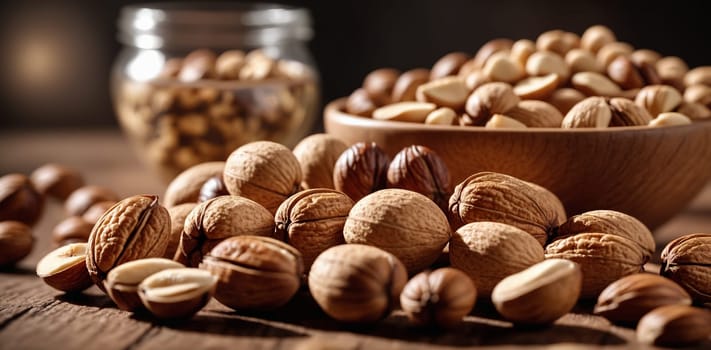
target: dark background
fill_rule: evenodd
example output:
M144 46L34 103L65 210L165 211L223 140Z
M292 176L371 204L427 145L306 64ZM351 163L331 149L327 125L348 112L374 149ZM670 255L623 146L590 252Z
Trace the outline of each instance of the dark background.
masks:
M483 1L447 0L431 1L283 1L289 4L306 6L312 11L316 35L309 45L321 71L323 102L346 95L359 85L366 72L378 67L390 66L402 69L430 66L441 55L456 50L474 53L482 43L494 37L526 38L533 39L542 31L559 28L580 33L590 25L600 23L610 26L620 39L640 48L652 48L664 54L682 56L692 67L711 63L711 15L705 1L525 1L505 0ZM96 1L23 0L1 2L0 11L0 130L36 128L116 127L108 90L110 66L121 47L117 42L115 22L121 6L141 1Z

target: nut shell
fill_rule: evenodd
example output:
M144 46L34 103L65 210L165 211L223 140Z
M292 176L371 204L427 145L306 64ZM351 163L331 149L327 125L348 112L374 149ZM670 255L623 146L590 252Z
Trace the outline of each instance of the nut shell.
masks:
M430 149L424 146L418 145L413 145L405 148L396 154L389 166L387 174L388 188L401 188L419 193L429 198L437 204L441 209L446 210L449 198L452 192L451 183L451 177L448 168L443 159Z
M333 175L334 188L346 194L356 202L365 196L375 191L385 188L387 184L387 171L389 164L389 158L379 146L373 142L371 143L358 142L347 149L340 155L334 166Z
M22 174L8 174L0 177L0 221L19 221L31 226L37 221L41 214L44 206L44 199L34 186L28 177Z
M6 266L14 264L29 255L34 244L34 240L31 228L24 223L17 221L2 221L0 224L0 266Z
M520 99L513 91L511 85L501 82L485 83L478 88L467 98L465 109L467 113L467 118L460 122L465 125L478 126L482 126L495 114L504 114L509 110L516 106Z
M71 216L57 224L52 231L52 238L56 246L64 245L68 243L87 242L93 228L94 224L88 222L81 217Z
M690 234L678 238L668 243L662 252L662 263L661 274L679 283L683 288L687 290L694 300L701 303L706 303L711 302L711 234Z
M299 162L303 176L301 184L302 189L319 188L334 188L333 175L333 169L338 158L348 147L343 141L331 135L325 134L315 134L305 138L297 144L293 150L293 154Z
M84 186L85 182L81 174L76 170L63 165L50 163L42 166L33 171L30 177L32 182L35 186L39 193L57 198L64 201L72 192L81 187Z
M57 248L45 256L38 262L36 270L37 275L47 284L55 289L69 293L83 291L92 285L92 280L87 269L86 259L86 255L88 247L87 243L74 243Z
M116 194L115 192L105 187L101 186L88 185L80 188L71 193L64 203L65 211L68 216L81 216L92 206L97 203L105 201L109 201L118 202L120 198Z
M711 313L707 310L684 305L669 305L655 309L644 316L640 321L637 328L637 338L640 343L659 346L680 346L691 345L708 340L711 335Z
M179 174L170 182L163 197L163 204L168 208L181 204L198 202L201 188L210 178L217 176L221 177L225 166L225 162L207 162L192 166Z

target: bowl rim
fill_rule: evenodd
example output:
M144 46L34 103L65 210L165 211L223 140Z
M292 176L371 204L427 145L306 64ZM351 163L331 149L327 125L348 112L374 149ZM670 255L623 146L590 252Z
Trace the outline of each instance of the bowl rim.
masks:
M456 133L486 133L490 134L503 133L542 134L625 134L658 133L662 130L668 130L695 129L702 125L711 126L711 118L693 121L692 124L660 127L650 127L645 125L601 128L525 128L521 129L513 128L487 128L480 126L464 127L456 125L430 125L408 122L379 120L351 114L345 112L346 97L342 97L329 102L324 109L324 124L328 124L325 120L330 120L346 126L375 129L389 129L398 131L419 132L441 132L446 131Z

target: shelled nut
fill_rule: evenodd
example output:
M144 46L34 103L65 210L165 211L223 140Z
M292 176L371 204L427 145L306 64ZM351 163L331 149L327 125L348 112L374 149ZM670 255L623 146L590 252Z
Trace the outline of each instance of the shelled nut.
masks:
M506 112L506 116L507 116L516 120L528 127L560 127L563 120L563 116L557 108L550 104L543 101L533 100L522 100L513 108Z
M460 111L463 107L470 92L464 82L463 78L455 76L450 76L430 81L419 86L416 91L416 97L417 101L434 103L438 106L447 107Z
M423 123L428 115L438 107L434 104L425 102L399 102L380 107L372 112L373 119L382 120L397 121L419 123Z
M398 78L393 87L392 94L392 101L395 102L414 101L416 96L416 91L419 86L429 81L430 70L419 68L407 71L401 74Z
M466 104L465 109L467 113L467 117L461 122L465 125L479 126L484 125L493 114L504 114L509 110L516 106L520 99L513 91L512 87L508 84L499 82L485 84L476 89L468 98Z
M58 290L66 292L78 292L86 289L92 285L92 280L87 269L86 256L88 248L87 243L73 243L58 248L52 251L45 256L38 262L36 270L38 276L48 285Z
M711 324L711 313L706 310L684 305L669 305L655 309L644 316L640 321L637 327L637 340L644 344L660 346L678 346L691 345L706 341L711 337L711 329L708 324Z
M655 118L649 122L649 126L654 127L662 127L683 125L687 125L692 123L690 119L686 116L680 113L670 112L665 113L661 113Z
M104 282L104 286L107 293L114 302L120 309L128 311L133 311L143 306L138 294L138 287L141 282L148 277L160 271L172 268L183 268L183 265L174 261L162 258L147 258L128 262L116 267L109 272Z
M139 297L146 308L156 317L164 319L189 318L205 306L212 297L218 280L208 272L193 268L164 269L152 275L143 280L139 286Z
M674 110L682 101L682 95L674 88L667 85L651 85L642 88L636 96L635 103L644 108L653 116L657 116L661 113L670 112Z
M429 77L430 80L434 80L448 76L455 75L465 63L471 57L465 53L459 52L452 52L440 58L432 67Z
M401 73L397 70L392 68L380 68L382 69L377 69L369 73L365 78L363 84L363 88L374 101L379 105L387 104L391 102L391 95L396 81Z
M526 128L527 126L519 121L510 117L499 114L494 114L485 125L486 128L496 128L513 129L517 129Z

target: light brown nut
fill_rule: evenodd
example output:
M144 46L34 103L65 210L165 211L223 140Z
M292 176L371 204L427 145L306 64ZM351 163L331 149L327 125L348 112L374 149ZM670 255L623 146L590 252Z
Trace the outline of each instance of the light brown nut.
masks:
M479 126L483 125L495 114L504 114L508 111L516 106L520 99L513 91L511 85L499 82L485 84L476 89L468 98L465 107L467 114L462 122L464 125Z
M552 105L543 101L533 100L522 100L513 108L506 113L507 116L516 120L528 127L552 127L556 128L560 127L564 116Z
M401 307L410 320L417 325L434 325L445 328L455 326L462 322L463 317L471 311L476 301L476 289L470 278L464 273L457 269L446 267L431 271L425 271L418 274L408 281L400 296L400 303Z
M549 324L571 311L577 302L580 295L582 282L582 273L579 265L571 261L563 259L547 259L519 272L505 278L495 286L492 292L491 298L498 312L508 320L518 324Z
M543 260L543 248L530 234L515 227L500 223L482 221L470 223L459 228L453 235L449 246L450 260L452 267L462 270L472 279L480 296L486 298L490 297L495 285L506 277L523 270Z
M612 114L610 109L603 97L588 97L571 108L564 118L561 125L562 128L605 128L609 126L611 120Z
M638 341L644 344L660 346L680 346L691 345L707 341L711 335L711 312L703 309L682 305L668 305L656 309L645 315L638 324L636 332Z
M295 248L302 254L304 269L307 273L316 257L330 247L345 243L343 235L343 228L347 217L354 203L348 196L341 192L331 189L317 188L300 192L288 198L278 209L275 216L275 234L277 238L285 241Z
M477 89L482 85L492 82L490 78L487 76L480 70L476 70L471 72L465 76L465 84L470 91L473 91Z
M21 222L15 221L2 221L0 224L0 266L9 266L21 260L31 253L34 241L31 228L27 225Z
M532 54L528 59L526 63L526 73L531 76L539 76L551 74L553 73L558 75L561 81L566 81L570 76L570 69L563 58L559 55L553 52L543 51L539 51Z
M476 69L482 69L490 57L494 54L498 52L507 52L512 48L513 42L512 40L505 38L497 38L490 40L480 47L475 56L472 60L471 68Z
M606 101L611 111L611 117L610 126L643 126L652 121L653 117L647 110L641 107L631 100L626 98L612 98Z
M653 116L657 116L661 113L670 112L679 106L682 101L682 97L678 90L671 86L667 85L651 85L645 87L640 90L635 99L635 103L644 108Z
M172 259L174 258L180 244L183 228L185 224L185 220L189 214L197 205L197 203L184 203L168 208L167 207L171 222L171 229L168 243L165 251L163 255L164 258Z
M630 59L638 66L644 63L650 65L655 66L657 62L663 57L657 52L653 50L647 49L637 49L630 55Z
M144 279L139 286L139 296L144 306L150 311L152 315L158 318L171 320L188 318L194 315L208 303L214 293L217 279L208 272L193 268L173 268L160 271Z
M536 45L533 41L526 39L521 39L514 42L511 48L510 56L513 60L517 62L521 68L525 68L528 59L536 50Z
M582 93L577 90L570 88L561 88L554 91L551 95L546 101L557 108L560 113L564 114L568 113L573 106L587 97Z
M199 49L189 53L182 61L181 69L177 76L180 81L187 82L194 82L203 79L213 78L216 58L215 53L207 49Z
M568 65L572 73L585 72L592 72L601 73L604 71L603 68L597 60L594 54L587 50L583 49L571 49L565 56L565 61Z
M438 107L434 103L420 102L398 102L381 107L373 111L372 118L382 120L397 121L419 123L423 123L428 115Z
M688 117L689 119L694 120L706 119L711 118L711 109L710 109L704 105L697 103L682 102L676 110L676 112L680 113Z
M268 78L273 74L275 67L275 60L267 55L261 49L256 49L249 52L245 57L245 62L240 70L239 75L239 80L262 80Z
M199 164L188 168L175 177L169 184L163 197L163 203L167 208L186 203L197 203L201 187L206 181L212 177L217 176L221 176L225 167L225 162L218 161L216 162L208 162Z
M417 145L412 145L403 149L395 155L389 166L387 174L387 188L401 188L419 193L429 198L445 211L452 191L451 178L449 170L443 159L433 151L425 146Z
M571 49L573 49L579 45L580 38L576 34L567 32L560 30L552 30L541 33L536 40L536 48L540 51L551 51L564 57Z
M403 264L393 255L375 247L357 244L346 244L330 248L316 258L312 266L308 279L309 290L320 307L331 317L337 320L347 322L373 322L388 316L392 309L397 307L399 297L407 280L407 272Z
M447 76L449 77L440 78L421 85L416 89L416 97L417 101L434 103L438 106L447 107L460 111L463 107L470 92L464 82L463 78L456 76Z
M711 87L707 85L699 84L689 85L684 91L683 98L685 102L694 103L699 103L706 106L711 106Z
M43 210L44 204L44 199L41 194L37 191L28 177L22 174L15 173L5 175L0 178L0 221L12 220L13 221L19 221L31 226L38 220Z
M245 55L243 51L239 50L228 50L218 56L215 63L215 73L217 78L227 80L234 80L239 79L240 71L245 63Z
M687 125L692 123L691 119L684 115L680 113L672 112L668 112L664 113L660 113L657 117L650 121L648 125L651 127L663 127L672 126Z
M52 239L56 247L57 246L65 245L69 243L87 242L91 233L94 224L87 221L80 217L75 216L71 216L58 223L52 230Z
M86 259L87 268L93 281L103 290L103 282L110 271L115 267L124 263L142 258L161 257L165 251L169 240L170 226L170 218L166 209L158 203L158 197L149 195L137 195L121 200L101 217L99 221L95 224L89 238Z
M430 112L425 120L425 124L434 125L452 125L457 118L456 112L450 108L446 107L442 107Z
M394 86L401 72L393 68L380 68L369 73L364 79L363 84L363 88L377 105L383 105L391 103L391 97Z
M674 280L687 290L694 300L703 303L711 302L711 235L707 234L690 234L678 238L668 243L662 252L661 256L662 262L661 274Z
M690 86L699 84L709 86L711 86L711 66L700 66L690 70L685 74L684 79L684 83L687 87Z
M678 57L674 56L669 56L659 59L655 64L657 72L663 84L670 85L681 91L684 89L684 78L689 69L685 61Z
M115 205L117 201L102 201L94 204L87 209L81 217L83 219L87 222L92 224L92 225L96 223L103 214L114 205Z
M118 266L110 271L104 283L105 290L109 296L121 310L132 311L142 308L143 305L138 294L138 285L145 279L151 275L160 271L171 268L183 268L183 265L174 261L162 258L148 258L131 261Z
M351 209L342 232L347 243L372 245L382 249L396 256L405 266L410 274L414 274L428 267L437 259L450 238L450 229L446 217L433 201L419 193L400 189L386 189L371 194L358 201Z
M32 182L39 193L57 198L57 199L64 200L75 190L85 185L84 179L81 174L76 170L64 165L52 163L48 163L34 170L30 177Z
M546 246L546 258L559 258L572 260L580 265L583 273L583 281L581 297L587 299L597 298L600 292L611 283L620 278L643 270L643 265L648 261L649 257L645 250L641 248L639 244L627 238L613 234L595 233L582 233L555 240Z
M564 207L558 198L551 192L537 185L507 175L490 172L482 172L473 175L466 179L456 187L449 203L449 216L451 227L456 228L469 223L481 221L489 221L498 222L514 226L528 233L543 246L555 229L564 222L566 217Z
M373 100L363 88L356 89L347 99L345 106L347 112L351 114L367 117L371 117L372 113L377 107L376 103Z
M36 270L37 275L46 283L50 286L58 290L70 293L83 291L93 284L88 271L86 261L87 243L74 243L57 248L50 252L38 262Z
M226 306L236 310L252 309L261 310L273 309L284 305L295 295L299 288L302 275L304 271L301 255L294 247L272 238L253 236L238 236L226 239L212 249L200 265L201 269L206 270L218 278L215 298Z
M283 145L269 141L257 141L242 146L231 153L226 162L223 177L225 185L230 194L249 198L262 205L273 214L281 203L288 197L298 191L302 178L300 164L291 151Z
M339 157L334 167L333 180L335 189L346 194L356 202L368 194L375 191L385 188L387 184L387 171L390 160L383 150L373 142L369 143L359 142L346 149Z
M434 80L449 76L457 75L457 74L464 63L469 60L470 56L468 54L461 52L452 52L441 57L433 66L430 72L429 79Z
M604 75L593 72L581 72L573 75L571 82L576 89L589 96L617 96L623 92L617 84Z
M495 129L520 129L527 128L527 126L521 122L517 120L507 116L499 114L494 114L485 125L486 128Z
M405 72L400 75L393 86L392 93L392 102L414 101L416 96L416 91L419 86L429 81L430 70L421 68L417 68Z
M642 222L631 216L617 211L609 210L594 210L570 217L558 229L556 235L551 239L557 239L564 238L582 233L602 233L615 235L629 239L637 244L645 253L649 258L653 255L656 249L655 239L649 229Z
M522 99L545 99L555 90L559 83L559 75L552 73L544 76L530 77L519 81L513 88L513 92Z
M597 59L600 65L605 69L609 66L612 61L621 56L629 56L635 50L630 44L622 42L613 42L604 45L597 53Z
M661 276L648 273L638 273L621 278L608 286L600 294L594 309L594 313L604 317L616 324L627 325L634 325L647 313L656 308L666 305L691 305L691 297L683 288L671 280Z
M651 64L644 62L639 64L635 63L629 58L625 56L619 56L612 61L607 67L607 75L623 89L637 89L646 85L661 84L661 80L658 75L655 67Z
M87 185L80 188L71 193L69 197L66 200L64 204L65 211L68 216L81 216L92 206L97 203L105 201L118 201L120 198L116 195L114 191L102 186Z
M245 235L260 236L273 236L274 223L272 214L258 203L243 197L235 196L221 196L199 204L186 217L179 244L174 259L189 267L197 267L207 253L219 243L229 237Z
M525 73L521 66L509 56L508 52L497 52L488 59L482 69L482 73L489 79L493 81L513 83L525 77Z
M301 186L303 189L318 188L334 188L333 177L333 170L338 157L347 149L347 145L340 139L334 136L327 134L313 134L301 140L293 149L293 154L299 162L303 176Z
M608 27L601 25L596 25L590 27L585 31L581 37L580 47L596 54L604 45L614 42L617 40L615 34Z

